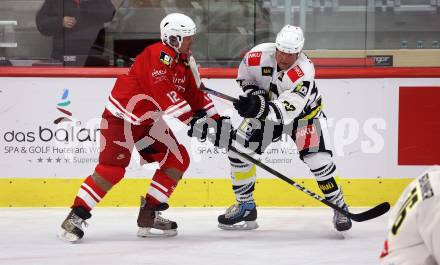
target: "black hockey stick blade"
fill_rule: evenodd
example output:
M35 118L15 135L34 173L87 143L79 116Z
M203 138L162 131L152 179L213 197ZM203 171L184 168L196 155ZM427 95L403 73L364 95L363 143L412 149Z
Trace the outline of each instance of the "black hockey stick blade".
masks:
M391 205L387 202L383 202L373 208L361 213L356 214L348 212L347 216L351 219L358 222L362 222L368 220L373 219L382 215L389 211Z

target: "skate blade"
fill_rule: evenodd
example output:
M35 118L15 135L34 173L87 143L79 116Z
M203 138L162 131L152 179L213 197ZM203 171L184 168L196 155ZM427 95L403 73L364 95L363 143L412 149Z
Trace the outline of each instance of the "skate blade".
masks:
M257 222L255 221L244 221L232 225L228 225L219 223L218 226L220 229L227 230L253 230L258 228L259 227Z
M59 232L57 236L59 239L65 242L68 242L73 243L79 241L80 239L77 235L69 232L65 230L63 230Z
M352 227L351 223L350 225L341 225L338 227L334 226L335 230L342 233L345 232L349 231Z
M147 238L166 237L173 237L177 235L178 234L176 229L164 230L157 229L151 228L139 228L137 234L138 237L143 237L141 238L149 237Z
M335 229L333 234L335 239L342 240L347 240L351 238L352 238L351 233L348 231L337 231Z
M350 234L348 230L344 231L340 231L338 232L340 235L342 239L346 239L350 238Z

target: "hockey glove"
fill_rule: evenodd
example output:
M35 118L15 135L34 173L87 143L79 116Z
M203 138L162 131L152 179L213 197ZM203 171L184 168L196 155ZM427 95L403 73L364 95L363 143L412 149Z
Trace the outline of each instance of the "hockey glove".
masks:
M263 89L259 88L258 86L252 85L247 85L242 88L246 96L253 95L261 95L265 97L266 100L267 98L267 92Z
M206 141L207 133L208 131L207 114L204 110L197 110L193 116L189 124L190 128L187 133L189 137L194 137L203 142Z
M264 119L267 115L269 111L268 101L266 100L264 96L260 95L250 95L245 97L244 96L240 96L238 101L234 102L234 108L238 111L239 115L245 118L249 118Z
M195 137L199 140L203 142L208 138L213 142L214 146L228 150L229 146L232 143L233 129L230 117L226 116L221 116L215 120L211 118L208 118L206 112L202 110L197 110L190 122L190 128L188 131L188 136ZM210 130L211 127L214 130Z
M222 116L215 122L217 122L217 126L215 134L214 146L225 149L227 151L232 142L234 134L234 130L232 126L231 120L229 116Z

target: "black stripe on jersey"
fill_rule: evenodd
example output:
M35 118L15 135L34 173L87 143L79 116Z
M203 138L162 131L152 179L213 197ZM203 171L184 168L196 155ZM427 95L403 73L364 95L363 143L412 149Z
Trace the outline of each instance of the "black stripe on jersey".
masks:
M277 90L277 85L272 83L271 81L270 86L270 90L269 88L270 92L271 92L276 95L277 99L279 97L278 88Z
M318 179L323 177L328 176L332 174L336 171L336 167L334 163L331 163L324 166L314 170L311 170L312 172Z
M277 105L272 102L268 102L269 107L271 107L271 108L275 114L276 117L278 121L282 124L284 124L283 117L281 111L278 107Z
M311 91L311 94L317 93L316 94L318 93L317 87L315 82L313 82L313 87Z
M231 162L237 164L241 164L245 162L243 162L239 159L233 158L228 156L228 157L230 161Z
M322 170L329 165L325 165L316 169L311 169L311 172L314 173L318 172Z
M251 193L255 190L255 183L253 182L250 183L242 185L233 185L234 194L235 193L239 193L237 194L243 195Z

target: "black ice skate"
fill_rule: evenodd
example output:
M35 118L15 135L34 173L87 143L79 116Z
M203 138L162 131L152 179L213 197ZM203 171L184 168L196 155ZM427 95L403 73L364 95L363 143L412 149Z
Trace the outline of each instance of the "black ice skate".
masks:
M139 237L171 237L177 235L177 223L173 221L164 218L159 215L161 215L160 211L164 211L170 207L167 203L162 203L157 206L152 206L148 205L144 197L141 197L141 205L137 222L139 229L137 235Z
M75 242L81 239L84 235L84 233L82 225L87 226L85 220L90 218L91 214L87 210L82 207L76 207L78 208L73 208L64 221L61 226L62 229L58 236L61 240L71 242Z
M255 203L241 203L233 205L226 210L225 214L219 215L218 220L219 224L218 227L225 230L250 230L258 228L258 225L256 221L257 215L257 211Z
M341 232L349 230L352 226L352 224L351 219L339 212L335 210L334 209L333 223L336 230ZM348 207L345 203L344 206L342 208L347 211L348 211Z

